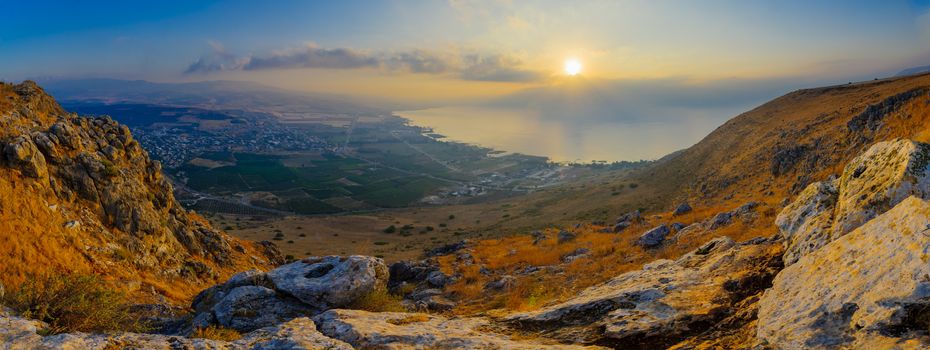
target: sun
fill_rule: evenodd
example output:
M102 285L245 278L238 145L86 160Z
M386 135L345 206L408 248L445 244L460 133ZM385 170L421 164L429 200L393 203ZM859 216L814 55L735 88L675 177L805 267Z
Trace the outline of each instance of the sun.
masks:
M564 70L566 75L573 76L577 75L582 71L582 66L581 62L576 59L567 59L564 64Z

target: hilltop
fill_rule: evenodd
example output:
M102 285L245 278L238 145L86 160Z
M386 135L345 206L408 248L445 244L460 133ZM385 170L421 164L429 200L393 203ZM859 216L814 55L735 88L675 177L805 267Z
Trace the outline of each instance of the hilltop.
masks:
M160 163L151 160L126 127L107 117L83 118L65 111L34 82L27 81L17 85L0 83L0 230L0 257L0 284L13 287L35 276L77 273L101 275L142 302L176 302L188 299L199 290L241 269L269 267L280 259L273 245L237 240L211 227L207 221L181 207L172 195L172 186L162 173Z

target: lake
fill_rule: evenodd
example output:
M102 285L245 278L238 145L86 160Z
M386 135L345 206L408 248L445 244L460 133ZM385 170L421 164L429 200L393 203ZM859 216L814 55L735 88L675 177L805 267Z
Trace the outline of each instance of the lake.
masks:
M410 120L413 125L433 128L434 132L447 136L447 140L479 145L502 151L549 157L553 161L573 161L588 162L594 160L610 161L656 159L675 151L693 145L730 117L729 111L702 115L693 113L679 119L656 122L623 122L607 120L576 120L567 117L559 119L545 118L533 112L502 108L478 107L443 107L410 111L403 111L394 113Z

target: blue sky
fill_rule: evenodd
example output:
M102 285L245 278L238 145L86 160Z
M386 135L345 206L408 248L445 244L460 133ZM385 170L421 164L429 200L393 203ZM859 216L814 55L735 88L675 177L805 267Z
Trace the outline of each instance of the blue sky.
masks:
M561 62L570 57L583 61L585 78L633 81L674 79L697 84L730 80L785 80L808 84L864 79L887 75L909 66L930 64L930 18L927 1L469 1L370 0L366 1L7 1L0 4L0 79L106 77L163 81L184 81L226 79L250 80L293 89L358 94L390 98L448 100L459 96L486 97L561 83Z

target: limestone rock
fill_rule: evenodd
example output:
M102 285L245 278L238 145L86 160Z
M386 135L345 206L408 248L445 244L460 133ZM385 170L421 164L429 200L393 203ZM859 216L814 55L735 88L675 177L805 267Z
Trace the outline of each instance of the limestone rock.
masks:
M512 314L505 319L521 328L542 331L560 340L577 343L592 343L620 348L628 347L645 348L664 348L727 316L730 306L747 296L762 291L781 266L781 243L768 240L758 240L737 244L725 236L714 240L674 261L658 260L646 265L643 269L622 274L603 284L586 289L572 299L534 311Z
M6 159L12 166L19 169L25 175L33 178L44 179L48 178L48 170L45 158L30 138L24 136L20 136L15 138L3 148Z
M909 196L914 195L925 199L930 198L930 145L902 139L892 141L880 142L875 144L862 154L847 164L839 181L839 192L831 234L834 238L842 235L865 223L872 218L890 209Z
M313 317L320 331L325 335L348 343L357 348L368 349L551 349L577 349L594 348L569 345L547 344L526 340L516 340L502 334L498 334L488 331L491 325L490 321L484 318L460 318L448 319L439 315L386 312L376 313L357 310L348 310L334 309Z
M663 224L644 233L637 239L636 244L648 248L652 248L661 245L665 238L670 232L669 226Z
M318 332L312 320L304 317L295 319L275 327L270 327L257 330L248 334L241 339L234 342L232 346L250 349L274 349L337 350L352 350L353 348L347 343L327 337Z
M775 278L772 288L766 291L760 302L758 328L758 337L776 348L795 349L874 348L860 346L911 342L910 348L927 348L930 344L926 338L911 339L908 330L926 330L930 306L930 265L926 263L930 244L928 237L928 224L930 220L930 205L914 196L903 201L892 209L821 248L802 257L794 264L786 268Z
M277 268L267 273L267 277L274 285L276 290L295 297L304 303L321 310L346 306L361 297L375 290L386 288L388 277L388 269L380 258L366 256L354 255L346 257L332 256L307 258Z
M800 193L794 202L785 207L776 218L775 223L784 239L786 248L784 257L785 265L794 264L801 256L816 250L830 242L830 230L833 219L833 213L837 197L836 181L826 181L811 184Z
M70 333L47 336L41 336L37 332L43 327L42 323L10 315L0 315L0 349L91 350L126 349L161 349L165 350L182 349L253 350L352 350L351 346L344 342L324 336L316 330L314 323L309 318L300 318L272 327L263 328L244 335L241 339L231 342L154 334L124 333L102 334Z
M212 312L218 324L224 327L234 329L241 332L247 332L260 328L279 324L283 322L311 312L312 308L292 298L281 296L273 290L259 286L244 286L233 289L227 294L212 308Z

